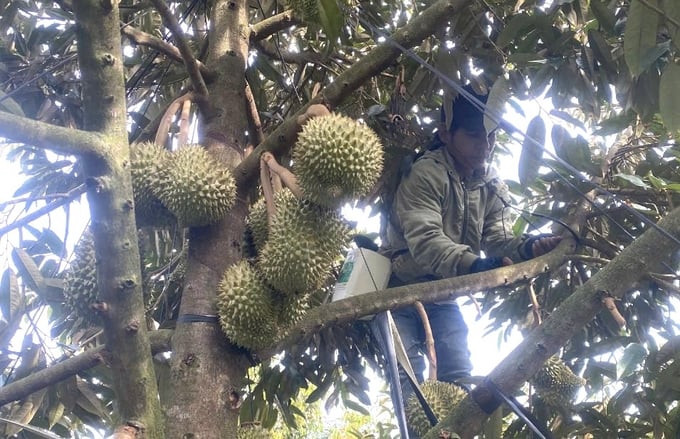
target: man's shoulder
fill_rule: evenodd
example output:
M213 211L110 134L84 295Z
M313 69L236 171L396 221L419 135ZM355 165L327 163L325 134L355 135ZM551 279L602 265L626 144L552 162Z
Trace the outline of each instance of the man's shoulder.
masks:
M442 148L438 148L438 149L427 151L413 163L412 167L422 170L434 169L449 168L445 153Z

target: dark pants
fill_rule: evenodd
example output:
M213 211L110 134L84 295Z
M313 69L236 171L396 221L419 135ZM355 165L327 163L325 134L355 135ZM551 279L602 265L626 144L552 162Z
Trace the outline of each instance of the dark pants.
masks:
M470 376L472 368L467 341L468 329L457 304L453 303L427 304L425 307L434 338L437 361L437 381L453 382L461 378ZM407 307L391 312L397 327L403 344L415 373L419 382L423 381L424 377L426 348L424 327L417 310L413 307ZM402 370L400 374L404 401L414 392Z

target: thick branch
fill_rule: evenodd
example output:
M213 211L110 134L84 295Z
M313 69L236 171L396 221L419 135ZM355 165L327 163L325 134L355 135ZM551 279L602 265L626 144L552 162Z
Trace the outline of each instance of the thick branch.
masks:
M609 296L620 297L651 269L677 251L680 245L653 228L647 231L627 247L615 258L569 297L509 355L489 374L488 379L495 383L505 394L511 394L536 372L544 362L588 323L603 309L602 299ZM436 438L436 432L443 428L457 433L463 438L470 438L479 432L483 421L498 403L493 398L487 386L483 384L475 389L470 396L436 427L425 438ZM663 229L673 236L680 238L680 209L675 209L657 224ZM487 407L486 412L481 410L478 404Z
M178 48L187 69L190 79L197 94L197 103L204 114L208 114L207 108L208 102L208 91L198 65L198 62L191 49L177 20L167 5L164 0L151 0L151 1L160 14L166 27L170 30L174 37Z
M272 349L260 352L262 358L267 358L286 347L299 343L302 339L327 327L353 321L360 317L375 314L381 311L394 309L414 304L418 301L428 303L455 298L485 290L528 280L546 272L556 270L568 260L567 254L575 248L573 241L563 240L559 247L546 255L524 262L485 272L377 291L351 297L312 308L296 326L289 331L289 336Z
M108 147L102 136L96 133L72 129L37 121L5 112L0 111L0 136L8 140L54 151L58 153L82 156L88 155L96 158L105 159L108 154Z
M285 121L236 168L234 173L239 187L248 187L251 182L258 174L259 157L262 152L269 151L273 152L277 155L286 151L291 147L295 140L298 128L297 117L305 112L309 105L322 102L334 108L369 79L382 71L401 55L400 49L389 41L377 46L352 66L340 75L316 97L294 115ZM471 0L439 0L392 35L389 40L404 47L411 47L418 44L457 12L471 2Z
M292 10L288 10L263 20L251 26L250 31L250 36L249 41L254 42L265 39L278 32L298 24L302 24L302 21L296 18Z
M99 346L72 357L33 373L22 379L0 387L0 406L21 399L34 392L57 383L78 373L96 366L105 361L105 357L110 354L106 352L105 346ZM170 351L170 341L173 331L168 329L149 332L149 339L153 354Z
M178 48L171 44L161 39L140 30L129 25L124 24L121 28L121 33L127 37L133 42L139 45L149 47L163 54L174 61L182 63L184 60ZM197 60L196 63L201 74L207 81L211 76L211 72L203 63Z

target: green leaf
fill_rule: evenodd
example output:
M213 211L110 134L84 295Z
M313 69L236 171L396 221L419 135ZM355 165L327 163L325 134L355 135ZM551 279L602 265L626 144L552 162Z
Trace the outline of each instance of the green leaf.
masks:
M25 116L23 110L19 104L12 98L7 96L1 89L0 91L0 111L7 112L19 116Z
M635 372L636 368L642 364L647 354L646 348L638 343L632 343L624 349L623 357L617 362L617 379L621 379L630 375Z
M511 17L497 38L496 44L500 49L504 48L514 41L521 31L530 27L534 24L534 17L524 13L522 13Z
M30 255L22 248L15 248L13 251L14 261L21 274L23 279L34 291L38 292L38 291L42 292L46 285L45 280L40 270Z
M669 130L674 131L680 130L680 66L674 62L670 62L663 71L660 82L659 99L660 112L665 125Z
M657 31L659 23L659 17L656 11L645 5L639 0L632 0L628 13L624 38L624 57L631 72L634 76L639 76L649 65L643 65L643 57L646 52L654 48L656 44ZM650 5L658 7L659 0L646 0Z
M521 185L525 187L530 186L537 178L542 159L543 151L545 146L546 134L546 130L545 123L540 116L536 116L530 121L523 144L518 166L519 166L518 172Z
M591 173L596 172L594 168L589 147L587 142L584 138L580 136L573 138L565 128L558 125L554 125L551 134L553 144L557 156L570 165L579 170Z
M628 182L629 183L633 184L635 186L643 188L649 188L649 185L646 184L643 179L636 175L628 174L618 173L614 175L614 177L619 178Z
M511 94L509 81L503 77L500 77L493 85L489 93L485 109L484 120L484 126L487 132L490 132L496 129L499 125L502 117L505 112L505 105Z
M15 421L0 416L0 422L4 422L18 427L37 436L48 439L65 439L60 436L48 430L30 425L28 424Z
M349 409L357 412L370 417L370 413L365 407L358 403L348 398L347 399L343 399L343 404Z
M329 41L332 45L335 44L340 36L341 30L344 23L343 16L337 4L336 0L317 0L320 21L323 29Z
M590 8L593 14L602 28L608 32L613 34L614 32L616 21L616 17L613 11L608 8L607 4L608 2L601 0L590 0Z
M650 182L654 188L658 190L662 190L666 189L667 183L661 178L654 176L651 170L650 170L646 176L646 177Z

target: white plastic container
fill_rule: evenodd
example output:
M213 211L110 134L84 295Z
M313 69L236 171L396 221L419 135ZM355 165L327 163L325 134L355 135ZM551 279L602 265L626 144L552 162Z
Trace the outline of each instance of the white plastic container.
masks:
M391 273L391 267L390 260L376 252L362 248L354 248L349 251L346 259L343 264L337 283L335 286L332 300L335 301L373 291L386 289Z

